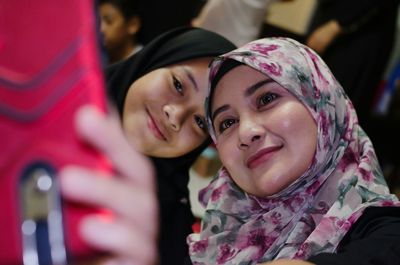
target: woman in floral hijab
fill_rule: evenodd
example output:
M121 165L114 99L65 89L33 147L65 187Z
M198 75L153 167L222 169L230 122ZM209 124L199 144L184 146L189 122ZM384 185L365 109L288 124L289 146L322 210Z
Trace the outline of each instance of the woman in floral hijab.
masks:
M390 194L380 168L371 142L358 123L357 116L351 103L341 87L325 64L315 52L294 40L283 38L268 38L251 42L214 60L210 72L210 90L206 105L208 125L224 166L213 181L200 193L200 200L206 207L201 234L192 234L188 239L193 264L255 264L281 259L307 260L317 264L359 264L374 259L380 264L399 264L400 256L395 262L391 250L400 243L400 216L397 197Z

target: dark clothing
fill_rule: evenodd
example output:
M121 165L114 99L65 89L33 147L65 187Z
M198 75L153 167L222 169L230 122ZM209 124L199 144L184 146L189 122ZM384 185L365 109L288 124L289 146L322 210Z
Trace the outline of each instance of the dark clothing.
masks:
M138 1L140 18L141 18L141 27L138 34L138 39L141 43L146 44L157 36L171 29L178 27L191 25L192 19L196 17L205 1L201 0L167 0L169 1L161 0L134 0Z
M310 29L310 34L318 27L331 20L336 20L342 28L343 32L326 51L321 57L322 57L343 87L355 106L361 125L365 127L368 118L371 112L374 95L381 80L394 44L395 32L399 0L354 0L350 1L344 0L320 0L317 10Z
M224 38L212 32L200 29L186 28L179 28L168 32L156 38L137 53L126 60L110 66L107 70L106 76L107 86L109 96L118 109L120 115L122 116L126 95L132 83L144 75L156 69L195 58L208 57L213 57L229 51L235 48L233 44ZM158 198L160 213L160 224L159 243L160 265L182 264L184 257L188 257L188 248L186 242L187 235L192 232L191 227L194 221L189 201L189 194L187 186L189 179L189 169L197 157L210 142L209 139L199 147L188 154L175 158L159 158L151 157L156 169L157 177Z
M398 12L399 0L318 0L318 6L307 34L301 36L291 32L265 24L261 36L285 36L293 38L305 44L307 39L316 28L331 20L336 20L343 29L343 32L321 56L327 64L352 101L355 108L361 125L372 141L376 152L381 164L396 164L398 160L397 155L393 150L397 150L396 146L400 144L396 139L399 132L396 119L381 117L375 117L371 114L373 110L373 105L379 90L379 86L384 77L384 72L390 58L396 33L396 23Z
M299 35L280 28L265 24L261 33L261 37L282 36L290 37L305 43L314 30L331 20L336 20L342 28L342 33L333 42L321 56L344 89L355 107L360 123L367 133L376 128L368 129L375 95L382 80L394 43L396 32L396 24L398 12L399 0L327 0L318 0L318 5L310 24L308 32L304 35ZM378 151L378 157L382 156Z
M352 227L341 242L336 253L324 253L312 257L307 261L320 265L376 265L387 265L400 264L400 208L396 207L372 207L366 209L363 214Z
M397 135L399 131L391 125L392 121L384 119L377 119L371 115L373 110L374 101L380 84L383 79L383 75L388 63L395 40L396 26L399 0L354 0L350 1L344 0L319 0L319 5L311 27L310 33L319 26L332 19L336 20L342 28L343 32L321 56L327 64L350 98L357 112L360 124L372 140L381 163L388 162L398 162L388 146L392 146L396 138L388 137L386 132L391 131ZM383 137L382 132L386 133Z

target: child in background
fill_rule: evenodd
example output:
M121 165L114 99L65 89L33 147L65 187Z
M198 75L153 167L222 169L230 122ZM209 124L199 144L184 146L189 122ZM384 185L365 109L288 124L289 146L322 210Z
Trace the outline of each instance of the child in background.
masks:
M107 51L109 63L114 63L126 58L140 50L142 46L137 39L137 35L141 27L141 20L138 11L137 0L99 0L99 8L98 6L101 22L101 32L103 36L104 45Z

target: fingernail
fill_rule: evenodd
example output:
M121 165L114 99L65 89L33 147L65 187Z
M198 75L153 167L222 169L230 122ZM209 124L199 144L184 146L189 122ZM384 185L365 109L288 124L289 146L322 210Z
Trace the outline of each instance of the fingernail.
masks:
M94 241L99 240L102 238L107 239L107 226L112 222L112 218L104 218L103 216L99 215L92 215L87 217L86 217L81 221L80 228L81 233L84 238L90 241Z
M83 171L76 168L71 166L71 167L64 168L64 169L60 171L60 178L61 188L62 192L68 195L72 195L77 194L84 192L86 192L88 184L89 185L90 185L89 178L82 172Z

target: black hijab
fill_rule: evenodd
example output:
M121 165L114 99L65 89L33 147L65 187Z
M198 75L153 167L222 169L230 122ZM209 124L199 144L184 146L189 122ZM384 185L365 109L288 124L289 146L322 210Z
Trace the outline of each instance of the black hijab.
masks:
M149 43L140 51L126 60L111 66L107 69L106 78L109 97L115 104L121 117L126 95L132 83L144 75L156 69L191 59L205 57L214 57L232 50L236 47L229 41L217 34L203 29L186 27L172 30L161 35ZM184 257L188 255L186 241L186 237L191 231L191 226L193 222L189 201L189 194L187 186L189 179L189 168L202 151L210 144L209 137L203 144L188 154L174 158L161 158L151 157L157 172L157 181L160 212L160 244L161 264L182 264Z

